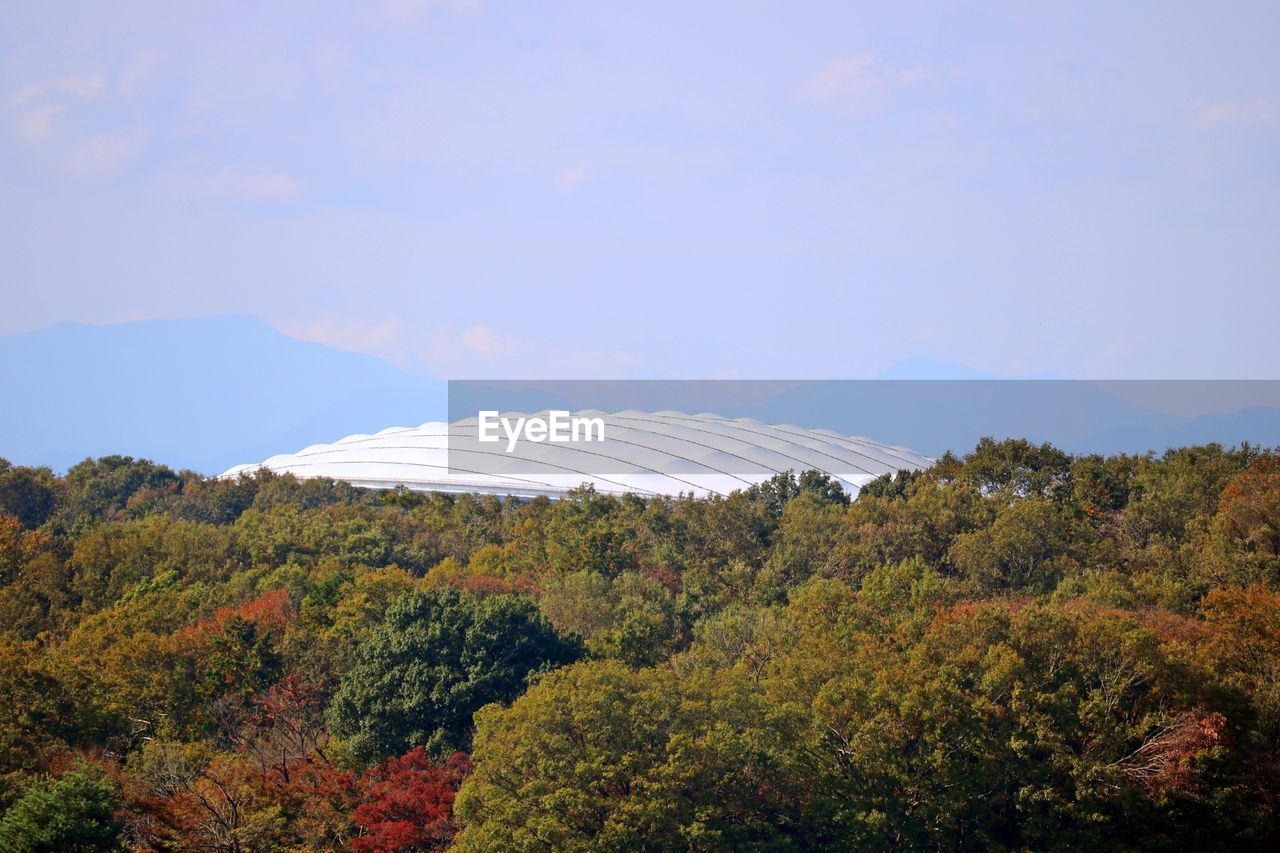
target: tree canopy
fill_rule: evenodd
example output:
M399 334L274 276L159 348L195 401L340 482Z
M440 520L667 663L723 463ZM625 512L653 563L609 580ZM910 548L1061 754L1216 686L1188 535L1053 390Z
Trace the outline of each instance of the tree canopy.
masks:
M559 637L530 600L502 594L481 598L447 588L411 592L394 602L382 622L356 650L354 663L342 678L329 712L332 727L357 759L368 764L422 745L437 755L469 749L473 714L486 704L508 702L523 691L531 674L568 662L577 656L576 645Z
M582 488L559 502L372 490L263 472L224 481L121 456L85 461L64 475L0 462L0 849L173 850L688 849L1272 849L1280 840L1280 456L1254 447L1188 446L1157 456L1073 456L1047 445L989 439L926 470L877 479L852 496L816 472L788 473L722 498L613 496Z

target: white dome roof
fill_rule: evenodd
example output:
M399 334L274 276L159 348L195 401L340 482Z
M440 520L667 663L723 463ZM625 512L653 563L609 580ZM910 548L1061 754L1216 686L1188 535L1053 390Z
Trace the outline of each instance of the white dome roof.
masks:
M520 442L507 454L505 442L482 448L475 443L475 418L453 423L429 422L413 428L393 427L371 435L352 435L331 444L316 444L292 454L276 455L260 463L234 466L222 476L234 476L263 468L304 478L323 477L371 488L405 487L418 491L558 497L586 482L602 493L725 495L788 471L816 470L828 474L851 492L884 473L928 467L934 460L906 448L887 445L871 439L788 425L771 425L749 418L731 419L708 413L692 415L671 411L645 412L630 410L612 414L586 410L572 415L604 419L607 442L544 443ZM507 418L530 417L521 413L503 413Z

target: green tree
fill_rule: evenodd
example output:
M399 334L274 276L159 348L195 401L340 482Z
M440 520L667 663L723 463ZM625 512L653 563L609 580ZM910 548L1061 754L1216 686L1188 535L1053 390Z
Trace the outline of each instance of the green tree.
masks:
M273 647L270 635L256 623L236 614L217 632L211 636L205 654L197 663L198 682L196 686L200 694L214 701L220 700L241 704L247 703L253 695L263 691L283 675L281 658Z
M49 672L47 662L41 659L35 643L14 641L11 636L0 634L0 808L12 798L29 773L39 768L52 751L65 746L65 739L71 735L76 715L77 703L73 703L64 685Z
M937 464L931 475L941 480L963 482L977 489L981 494L1006 498L1028 497L1061 498L1071 493L1071 456L1047 443L1038 446L1024 439L1006 439L998 441L990 437L983 437L973 451L960 460L948 453Z
M503 595L480 599L448 589L409 592L388 609L385 619L357 649L353 666L344 676L327 714L332 728L357 760L367 765L423 745L437 755L470 748L473 713L487 703L512 701L525 687L530 674L574 660L578 653L576 645L561 638L531 602L522 598Z
M1077 606L1018 605L1005 602L967 603L936 611L922 629L882 634L856 600L828 581L803 589L788 613L790 625L762 683L775 701L807 703L813 731L827 757L823 778L832 779L845 845L859 849L1094 849L1185 844L1197 849L1213 843L1214 791L1224 784L1220 761L1228 733L1224 714L1212 708L1211 679L1190 677L1162 646L1158 634L1128 614Z
M124 519L91 529L80 536L67 564L72 573L72 591L80 597L84 607L90 611L105 608L138 583L171 572L193 580L225 580L242 561L226 529L218 526L178 520L159 515L153 515L139 519Z
M146 460L138 460L125 456L107 456L97 459L87 459L71 467L65 478L65 499L53 516L64 527L78 529L121 515L141 515L146 506L181 489L182 481L172 469Z
M748 501L764 510L773 519L778 519L791 501L803 494L807 494L824 501L847 506L851 500L850 496L839 483L829 475L813 470L805 470L797 477L793 471L782 472L747 489L744 494Z
M114 814L117 804L115 790L100 775L87 770L72 770L56 780L46 776L36 778L20 799L9 808L0 822L0 851L7 853L63 853L69 851L107 851L120 849L121 824Z
M13 515L27 528L34 528L43 524L54 510L60 484L48 467L35 468L11 465L8 460L0 458L0 515Z
M757 582L759 597L765 601L784 600L789 589L797 586L813 574L830 577L837 567L831 565L835 544L839 539L845 510L842 503L825 499L814 491L802 491L787 504L781 515L768 560Z
M1126 535L1136 548L1154 544L1175 544L1182 541L1189 527L1196 519L1213 513L1217 507L1221 493L1230 480L1246 466L1257 453L1247 445L1238 450L1228 450L1216 444L1170 450L1160 459L1145 459L1130 483L1130 497L1125 516Z
M684 638L670 593L656 580L633 572L624 574L612 580L595 572L584 571L548 578L539 606L559 632L579 636L594 656L615 658L634 666L651 665L667 658L683 643Z
M1195 562L1201 576L1216 585L1247 585L1261 581L1273 584L1280 580L1280 457L1269 454L1261 457L1227 483L1220 497L1218 511L1207 524L1195 543L1198 551Z
M1049 591L1064 572L1077 566L1071 555L1079 544L1071 540L1069 527L1053 502L1040 498L1018 500L1002 508L990 527L960 535L953 543L949 556L959 575L967 581L975 592L986 594L994 592L1029 590L1042 593Z
M960 534L987 526L995 512L994 502L982 498L974 488L964 482L942 482L932 476L922 476L906 484L904 495L885 497L872 494L861 494L844 515L842 528L832 555L827 558L837 577L855 584L867 572L880 565L919 557L940 568L945 563L950 546Z
M633 671L615 660L576 664L549 675L507 709L492 705L478 714L473 773L463 785L455 805L464 829L455 842L460 850L554 849L559 850L655 850L798 849L823 843L822 802L808 791L816 782L805 745L802 719L770 704L744 675L695 669L683 674L671 666Z

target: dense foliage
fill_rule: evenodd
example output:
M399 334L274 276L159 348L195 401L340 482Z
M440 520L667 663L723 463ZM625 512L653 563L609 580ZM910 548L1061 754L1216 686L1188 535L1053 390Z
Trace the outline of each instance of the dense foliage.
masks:
M473 714L486 704L511 701L522 693L528 676L546 667L566 663L577 657L571 645L560 638L530 600L508 594L479 599L448 589L412 591L392 604L381 623L358 648L355 662L343 676L331 706L332 730L347 741L352 756L367 764L422 744L437 754L469 748Z
M0 849L9 853L59 853L63 851L104 851L118 849L120 828L114 813L116 805L113 787L93 774L73 770L54 780L44 776L34 779L20 798L8 809L0 823Z
M928 471L875 480L853 500L826 477L806 471L717 499L609 497L584 489L557 503L365 490L268 474L222 481L122 457L87 460L63 475L0 463L0 849L280 850L573 849L1268 848L1280 843L1280 458L1252 448L1193 447L1154 456L1071 456L1048 446L986 440L964 457L947 455Z

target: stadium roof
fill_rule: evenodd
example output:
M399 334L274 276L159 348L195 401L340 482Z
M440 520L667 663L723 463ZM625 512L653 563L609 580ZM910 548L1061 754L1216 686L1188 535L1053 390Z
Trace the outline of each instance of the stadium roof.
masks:
M372 488L406 487L417 491L559 497L586 482L602 493L725 495L788 471L816 470L830 475L852 493L882 474L927 467L934 461L911 450L865 438L783 424L768 424L749 418L731 419L712 414L686 414L672 411L648 412L630 410L613 413L593 411L574 412L574 416L603 418L608 439L601 443L534 443L521 440L509 454L505 444L476 445L476 419L390 428L372 435L352 435L331 444L315 444L300 451L229 469L223 476L233 476L263 468L304 478L324 477ZM507 418L530 417L519 413L503 413Z

